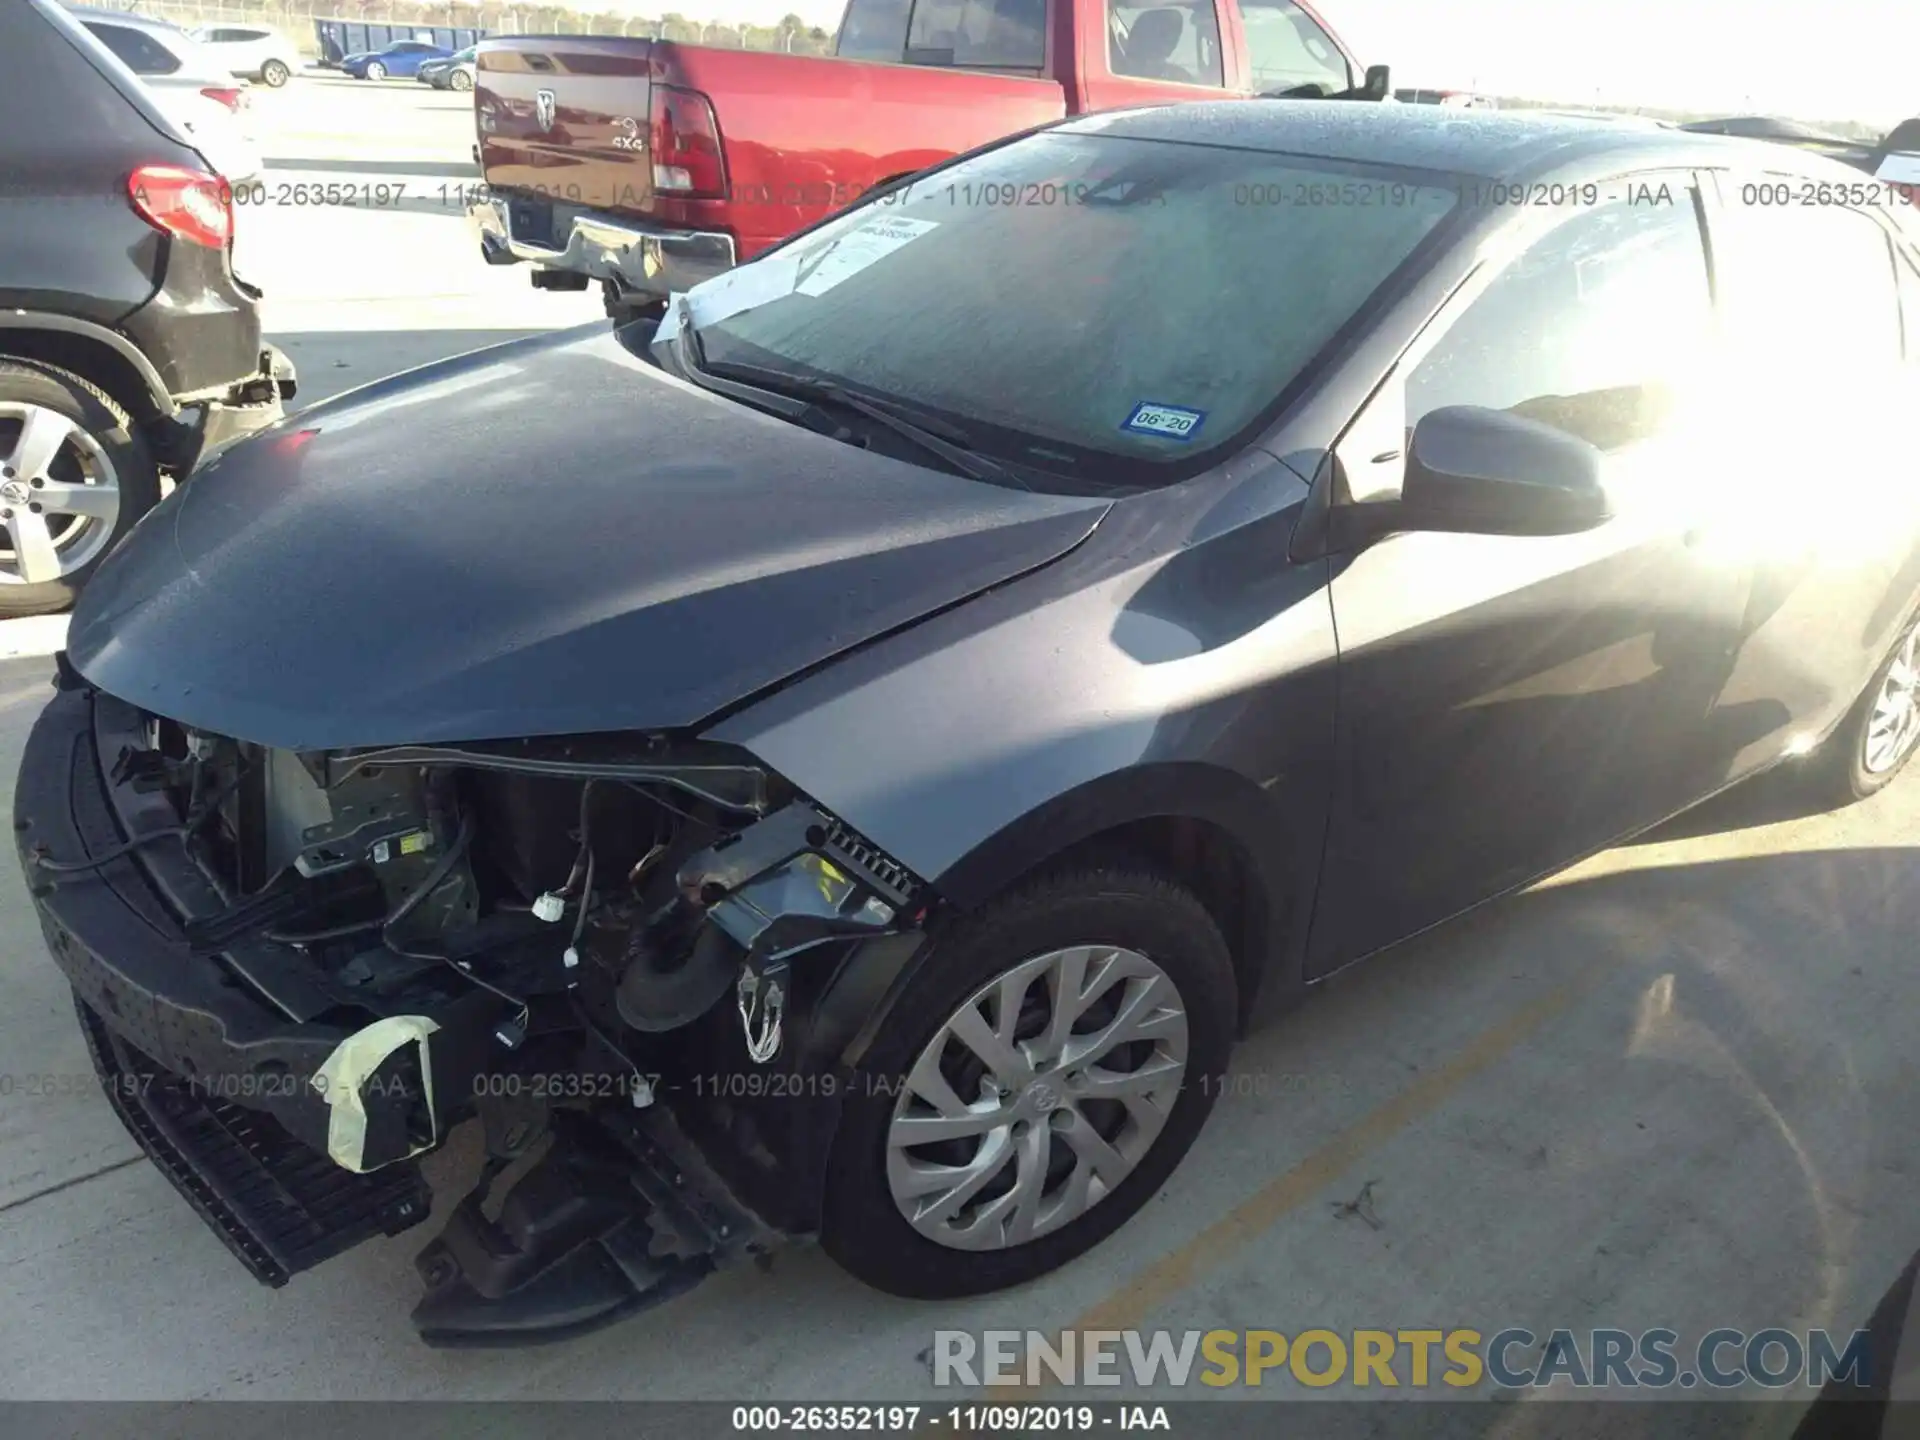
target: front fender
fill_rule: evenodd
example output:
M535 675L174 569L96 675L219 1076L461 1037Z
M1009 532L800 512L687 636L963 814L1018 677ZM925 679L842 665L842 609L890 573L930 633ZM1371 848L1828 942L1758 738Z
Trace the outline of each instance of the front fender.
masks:
M1275 918L1244 965L1251 987L1274 1001L1297 981L1330 794L1335 649L1324 562L1288 564L1286 542L1306 489L1292 472L1254 460L1244 468L1120 503L1081 548L1041 570L857 652L721 722L709 734L750 751L961 907L975 907L1066 848L1133 822L1171 816L1201 820L1225 834L1245 859Z

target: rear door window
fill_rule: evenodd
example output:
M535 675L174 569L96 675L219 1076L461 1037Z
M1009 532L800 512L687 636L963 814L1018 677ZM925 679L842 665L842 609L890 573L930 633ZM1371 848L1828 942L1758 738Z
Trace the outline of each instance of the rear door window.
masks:
M1136 3L1132 0L1109 0L1109 64L1112 75L1200 86L1225 87L1222 48L1216 13L1212 1L1174 5Z
M143 31L118 25L88 22L88 27L110 50L138 75L159 75L172 74L180 68L180 60L167 47Z
M1716 246L1716 263L1727 299L1725 314L1732 355L1742 362L1810 380L1833 374L1881 369L1903 356L1903 308L1890 237L1873 215L1843 206L1777 202L1784 195L1797 202L1808 182L1793 176L1768 176L1736 185L1728 211L1732 224L1725 244Z
M1263 94L1311 86L1324 95L1348 89L1353 82L1344 56L1323 29L1292 0L1242 0L1241 11L1253 92Z

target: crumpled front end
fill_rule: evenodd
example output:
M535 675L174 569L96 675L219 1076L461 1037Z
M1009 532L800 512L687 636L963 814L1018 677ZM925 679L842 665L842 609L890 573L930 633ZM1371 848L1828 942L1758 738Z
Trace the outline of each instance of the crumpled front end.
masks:
M813 1230L839 1103L875 1012L918 947L933 898L924 883L741 751L665 735L293 753L194 731L91 688L62 660L58 691L32 732L15 798L21 863L54 957L74 987L82 1027L109 1099L142 1147L258 1279L273 1285L367 1239L419 1224L431 1201L418 1161L465 1121L478 1120L488 1158L483 1174L418 1261L428 1292L414 1318L426 1339L442 1343L504 1343L567 1336L679 1293L715 1268Z

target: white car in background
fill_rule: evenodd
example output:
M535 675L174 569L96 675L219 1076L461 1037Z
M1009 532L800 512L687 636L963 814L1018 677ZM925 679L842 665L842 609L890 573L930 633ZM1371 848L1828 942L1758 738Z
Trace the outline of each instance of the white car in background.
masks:
M273 88L284 86L302 67L302 60L294 44L271 26L222 24L201 26L187 33L221 61L233 75L259 81Z
M131 70L170 119L176 123L219 174L232 183L259 177L265 166L254 138L252 109L246 81L236 78L220 59L181 28L163 20L116 11L75 6L69 12Z

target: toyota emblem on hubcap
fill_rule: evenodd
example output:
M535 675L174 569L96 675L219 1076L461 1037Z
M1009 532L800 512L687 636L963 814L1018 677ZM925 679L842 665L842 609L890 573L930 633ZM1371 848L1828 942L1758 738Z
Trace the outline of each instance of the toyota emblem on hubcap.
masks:
M1047 1081L1037 1081L1028 1089L1027 1098L1031 1107L1036 1113L1044 1114L1058 1108L1062 1102L1060 1093Z

